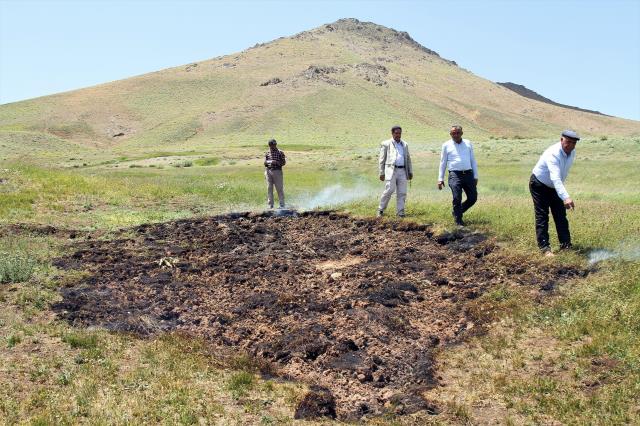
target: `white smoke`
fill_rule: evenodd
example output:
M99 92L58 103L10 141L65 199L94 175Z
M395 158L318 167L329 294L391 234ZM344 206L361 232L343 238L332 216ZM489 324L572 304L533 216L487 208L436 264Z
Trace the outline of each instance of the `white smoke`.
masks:
M591 251L588 256L588 261L590 266L609 259L617 259L629 261L635 261L640 259L640 244L634 241L634 242L626 241L628 242L621 242L618 247L612 250L604 249L599 249Z
M597 249L599 250L594 250L589 253L588 258L588 262L589 266L593 265L602 261L617 257L618 255L614 252L610 250L602 249Z
M354 187L347 188L340 184L337 184L326 187L316 194L309 194L297 203L296 203L301 210L310 210L322 207L332 207L342 205L356 200L365 198L373 195L373 189L361 184Z

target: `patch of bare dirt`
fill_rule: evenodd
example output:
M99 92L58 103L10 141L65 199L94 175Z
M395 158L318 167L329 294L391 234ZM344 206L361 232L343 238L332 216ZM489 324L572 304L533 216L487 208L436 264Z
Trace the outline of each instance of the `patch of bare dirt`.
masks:
M528 260L500 254L492 241L477 233L459 232L435 237L426 225L355 218L331 212L313 212L294 217L273 217L267 214L240 214L141 226L128 230L115 240L80 242L74 255L55 261L58 267L88 270L91 274L76 285L62 289L63 301L53 307L63 319L80 326L95 325L142 335L175 330L206 338L214 346L246 352L277 375L310 383L313 391L298 407L297 416L306 418L324 415L348 420L389 411L399 414L419 411L438 412L437 405L420 397L424 391L438 385L432 355L439 346L457 341L482 329L483 319L475 308L482 294L498 285L513 283L539 287L571 276L579 271L537 265Z

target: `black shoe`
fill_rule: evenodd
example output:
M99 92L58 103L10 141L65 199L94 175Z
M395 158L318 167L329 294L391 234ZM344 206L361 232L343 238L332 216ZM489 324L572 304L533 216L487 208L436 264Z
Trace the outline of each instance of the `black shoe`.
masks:
M384 211L383 210L379 210L378 209L377 214L376 216L378 217L382 217L384 215Z
M456 220L455 223L457 226L462 226L462 227L466 226L462 219L458 220Z
M564 243L560 245L560 250L568 250L572 249L572 244L570 243Z

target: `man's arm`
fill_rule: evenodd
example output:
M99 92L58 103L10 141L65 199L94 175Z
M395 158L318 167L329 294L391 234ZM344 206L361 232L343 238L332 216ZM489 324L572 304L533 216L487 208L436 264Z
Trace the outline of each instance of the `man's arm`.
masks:
M444 185L444 179L445 169L447 165L448 161L447 149L446 148L446 143L444 143L442 147L439 170L438 179L438 188L441 189Z
M384 172L387 154L388 146L385 146L385 143L383 142L380 147L379 158L379 174L380 180L384 180L385 170Z
M562 181L561 174L559 159L556 156L552 155L547 159L547 166L550 174L550 178L558 195L563 201L567 205L566 201L569 200L571 204L573 204L567 191Z
M284 166L286 163L286 157L284 153L285 152L280 151L281 157L281 162L280 166Z
M473 147L471 143L472 142L469 142L470 154L470 160L473 172L474 178L477 185L479 177L478 171L478 168L474 153Z
M406 163L408 178L411 180L413 177L412 165L411 161L411 157L410 157L408 145L405 142L405 153Z

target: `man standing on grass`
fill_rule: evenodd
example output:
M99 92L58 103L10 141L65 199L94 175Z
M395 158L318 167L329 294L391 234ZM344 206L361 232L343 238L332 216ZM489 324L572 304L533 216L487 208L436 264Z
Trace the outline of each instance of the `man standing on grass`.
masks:
M534 167L529 183L529 187L534 205L536 235L538 247L547 256L553 256L550 245L548 229L550 209L553 216L561 250L571 248L571 240L568 221L566 215L566 210L574 209L575 205L565 188L563 183L566 179L570 168L574 162L576 143L580 138L576 132L571 130L565 130L561 135L560 141L546 149Z
M451 139L444 143L442 147L438 179L437 187L440 191L444 186L444 178L445 168L449 170L448 179L448 184L452 192L453 198L452 204L453 206L452 212L456 225L465 226L462 218L464 212L474 205L477 200L478 169L471 142L462 138L463 133L462 127L458 125L453 125L450 130ZM466 200L462 203L462 194L463 190L466 195Z
M277 149L277 143L275 139L271 139L268 143L269 149L265 154L265 159L264 163L265 169L265 176L267 184L268 200L269 209L274 207L274 202L273 187L275 186L278 196L280 209L285 207L283 181L283 175L282 168L286 163L285 153Z
M391 130L392 138L382 142L380 146L379 159L379 179L385 182L385 188L382 194L377 214L378 217L382 217L393 193L396 192L396 209L398 218L406 216L404 210L407 191L407 182L413 177L411 160L407 143L401 139L402 131L401 126L394 126Z

